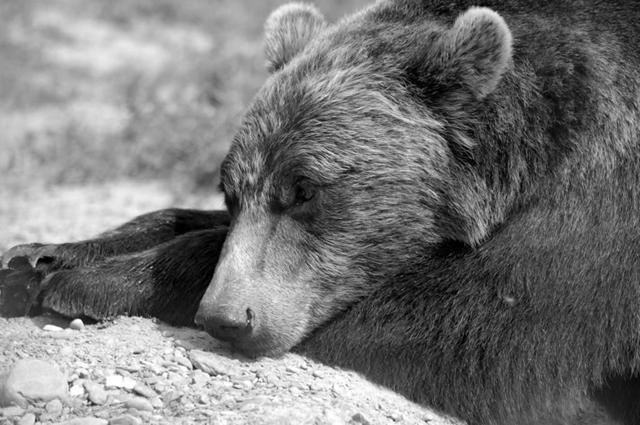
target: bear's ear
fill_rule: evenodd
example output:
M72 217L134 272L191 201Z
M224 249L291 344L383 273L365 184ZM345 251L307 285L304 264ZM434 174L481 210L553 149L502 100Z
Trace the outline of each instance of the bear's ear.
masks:
M324 28L326 24L325 20L321 13L313 6L301 3L289 3L278 8L269 16L265 24L265 48L269 72L277 71L287 63L308 44L310 40Z
M447 31L446 40L446 48L450 49L453 65L460 76L479 99L494 91L508 66L512 55L512 38L510 30L502 17L491 9L479 7L472 7L457 18L452 28Z
M512 49L512 38L510 30L501 16L490 9L482 7L472 7L458 17L452 27L431 39L430 44L420 47L410 69L410 75L424 92L426 100L437 101L449 99L452 90L459 95L461 89L474 100L481 100L495 90L503 74L511 63ZM437 98L443 96L442 100Z

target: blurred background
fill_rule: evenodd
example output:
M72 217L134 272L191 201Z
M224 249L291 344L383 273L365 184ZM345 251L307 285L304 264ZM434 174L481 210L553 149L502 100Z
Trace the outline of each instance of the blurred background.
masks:
M285 1L273 0L0 0L0 252L14 244L34 241L55 242L85 238L150 210L171 206L214 208L223 206L216 188L219 165L247 105L266 77L263 52L263 23L270 12ZM367 4L370 0L323 0L315 3L330 22Z

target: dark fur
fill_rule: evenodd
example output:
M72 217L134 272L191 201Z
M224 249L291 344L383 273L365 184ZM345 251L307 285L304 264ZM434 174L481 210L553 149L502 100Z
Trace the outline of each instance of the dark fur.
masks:
M269 20L267 49L273 73L251 108L222 167L222 185L230 214L187 217L181 231L154 218L184 215L177 210L138 220L131 241L127 225L104 240L46 248L52 258L63 259L43 283L42 305L66 314L99 317L122 313L154 315L176 323L190 323L200 302L196 321L250 355L277 354L292 348L326 362L354 369L416 400L479 424L640 424L640 235L639 229L640 197L640 10L635 1L486 1L504 20L483 10L463 15L472 1L395 1L380 4L328 27L312 9L281 11ZM17 248L5 258L34 253L40 248ZM309 31L291 30L305 22L313 23ZM129 254L113 257L121 245Z

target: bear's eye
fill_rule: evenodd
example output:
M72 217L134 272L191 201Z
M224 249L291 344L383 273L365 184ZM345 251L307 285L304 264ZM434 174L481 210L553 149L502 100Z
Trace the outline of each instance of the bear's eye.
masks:
M307 202L313 198L315 194L315 189L308 180L300 180L295 186L294 205L299 206Z

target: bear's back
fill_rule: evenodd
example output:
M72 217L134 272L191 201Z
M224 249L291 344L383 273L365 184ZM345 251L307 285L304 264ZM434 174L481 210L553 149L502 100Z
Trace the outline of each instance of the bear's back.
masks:
M379 5L373 9L374 13L370 17L375 20L394 20L407 19L413 22L434 17L447 23L451 23L459 15L470 7L481 6L492 8L503 16L517 40L520 34L526 35L533 25L540 24L543 20L548 25L547 30L552 31L557 28L578 30L590 34L590 38L611 34L619 45L626 47L624 52L628 60L640 64L640 54L637 48L640 43L640 2L636 0L506 0L485 0L480 2L472 0L394 0ZM547 37L554 37L554 32L547 32Z

